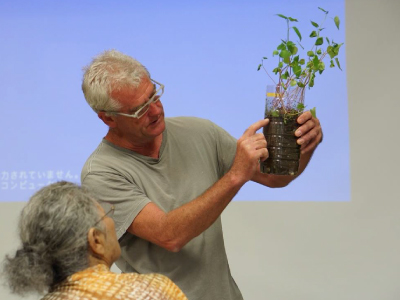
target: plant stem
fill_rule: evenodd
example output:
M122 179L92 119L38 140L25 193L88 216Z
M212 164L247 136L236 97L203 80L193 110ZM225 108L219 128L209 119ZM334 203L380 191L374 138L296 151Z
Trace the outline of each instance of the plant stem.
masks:
M272 77L270 75L262 63L262 67L268 76L274 83L276 86L276 83Z
M287 19L287 38L286 42L290 41L289 40L289 29L290 31L289 24L289 19Z

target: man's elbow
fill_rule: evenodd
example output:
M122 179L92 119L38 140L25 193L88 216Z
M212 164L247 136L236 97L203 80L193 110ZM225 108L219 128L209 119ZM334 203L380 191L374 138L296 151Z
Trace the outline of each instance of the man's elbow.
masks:
M159 246L171 252L177 253L178 252L184 247L186 243L183 243L183 242L176 239L172 239L174 240L169 240L161 241L159 242Z
M156 244L165 249L171 252L178 252L190 241L189 237L184 235L184 232L180 232L175 229L170 229L164 228L164 230L157 235Z

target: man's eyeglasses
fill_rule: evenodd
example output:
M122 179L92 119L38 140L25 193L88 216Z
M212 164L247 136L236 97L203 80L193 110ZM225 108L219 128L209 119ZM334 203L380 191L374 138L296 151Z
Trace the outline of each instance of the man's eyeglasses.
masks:
M114 213L115 209L115 206L113 205L111 205L110 210L106 213L105 214L105 215L98 220L93 226L94 227L98 224L107 216L112 217Z
M154 103L158 102L164 91L164 85L152 79L150 79L154 84L155 92L151 98L146 102L137 108L136 107L135 111L129 114L117 112L108 111L109 113L113 113L115 114L138 119L142 117L148 111L151 104Z

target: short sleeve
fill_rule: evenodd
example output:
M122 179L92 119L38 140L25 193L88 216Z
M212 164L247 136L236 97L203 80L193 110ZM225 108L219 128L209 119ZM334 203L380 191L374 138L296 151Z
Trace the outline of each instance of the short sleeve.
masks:
M86 175L82 182L82 186L88 189L96 198L100 205L105 205L105 203L113 204L115 207L115 211L113 217L115 224L117 236L120 239L132 223L135 218L146 205L151 202L150 200L134 183L130 182L121 175L104 172L100 173L90 173Z
M222 128L215 124L213 124L216 142L220 176L221 177L230 169L233 163L235 157L237 144L237 140L226 131Z

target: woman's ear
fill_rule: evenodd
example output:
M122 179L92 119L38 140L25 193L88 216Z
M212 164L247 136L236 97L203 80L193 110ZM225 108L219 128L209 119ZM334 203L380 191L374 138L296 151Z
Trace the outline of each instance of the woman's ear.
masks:
M114 116L110 115L109 114L108 116L106 112L98 112L98 116L105 124L111 128L117 127L116 126L116 122Z
M99 257L104 257L106 253L106 248L105 237L104 233L103 233L97 229L92 227L89 231L88 234L88 239L89 247L94 256Z

